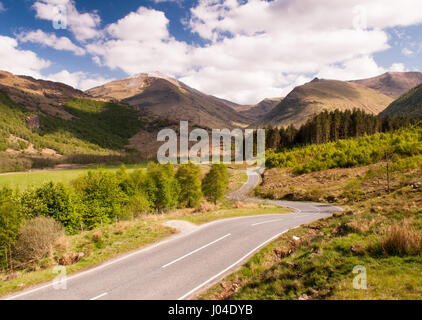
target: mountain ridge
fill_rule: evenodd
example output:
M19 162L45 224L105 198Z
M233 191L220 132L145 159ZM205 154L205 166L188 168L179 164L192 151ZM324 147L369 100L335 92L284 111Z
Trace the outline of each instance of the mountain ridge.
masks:
M139 110L144 110L160 116L176 120L186 120L205 128L224 128L245 127L250 123L250 119L238 113L231 107L234 103L209 95L203 93L175 79L160 74L157 78L156 74L141 73L127 79L117 80L86 91L85 93L95 98L115 100L125 103Z
M260 120L251 125L254 127L270 126L281 127L285 127L290 125L299 126L305 123L309 118L325 110L330 111L337 109L341 111L352 110L356 108L372 114L378 114L386 108L394 99L374 90L355 83L336 80L328 80L315 78L314 80L301 86L295 88L271 111Z

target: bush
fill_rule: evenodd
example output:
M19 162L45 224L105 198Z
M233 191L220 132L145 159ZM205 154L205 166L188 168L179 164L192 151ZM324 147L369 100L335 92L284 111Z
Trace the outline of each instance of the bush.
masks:
M0 190L0 259L0 266L10 267L10 269L13 273L12 252L12 248L18 236L19 231L24 219L21 213L18 209L17 203L14 199L14 195L12 189L5 187Z
M36 217L36 218L29 220L24 224L19 232L18 239L14 247L14 258L16 262L22 266L25 266L36 263L47 257L52 251L55 241L64 235L64 230L60 223L49 217Z
M94 171L89 171L87 175L82 176L73 182L74 187L80 198L80 203L79 208L82 212L83 224L89 229L91 229L101 225L110 223L113 219L122 215L122 208L126 205L128 200L127 197L121 189L115 174L100 170Z
M182 207L195 208L200 205L202 196L201 185L202 171L200 167L191 163L187 164L181 165L178 170L176 176L180 186L180 193L179 202Z
M40 215L53 218L64 226L68 234L75 234L79 229L82 222L82 218L77 209L75 195L71 194L63 184L50 182L34 190L28 190L23 194L21 199L22 209L26 216L32 218Z
M145 195L141 194L136 194L138 195L135 195L130 198L126 208L127 213L125 214L128 216L133 216L135 217L143 213L147 213L151 211L151 204Z
M268 166L273 167L289 168L294 172L298 174L302 174L335 168L347 168L357 166L364 166L384 160L386 151L388 151L395 158L422 155L422 125L417 125L412 127L392 132L361 137L361 138L341 140L334 142L318 145L312 145L290 149L283 152L275 152L271 150L267 151L266 157Z
M205 196L208 200L216 204L220 200L224 197L228 187L229 181L228 172L226 166L222 164L214 164L211 168L210 172L207 174L202 183L202 189Z

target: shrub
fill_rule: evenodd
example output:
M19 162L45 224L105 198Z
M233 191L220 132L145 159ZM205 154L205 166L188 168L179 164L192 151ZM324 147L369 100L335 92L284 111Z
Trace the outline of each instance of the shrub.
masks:
M40 215L52 218L61 223L69 234L74 234L79 230L82 218L77 209L75 195L72 195L63 184L50 182L34 190L28 190L23 194L21 199L22 209L26 216L32 218Z
M191 208L195 208L200 205L202 196L201 185L202 171L200 167L191 163L187 164L181 165L178 170L176 176L180 186L180 193L179 202L181 206Z
M397 159L404 156L414 156L422 154L422 126L418 125L412 127L392 132L380 134L380 133L353 139L349 139L318 145L311 145L303 147L298 147L282 152L267 151L266 157L268 166L275 167L289 168L297 174L301 174L335 168L347 168L357 166L363 166L378 162L384 159L386 151L391 152L393 158Z
M80 203L79 208L82 212L83 224L89 229L105 224L110 223L114 218L122 215L122 208L127 202L127 197L120 188L118 180L115 175L101 169L96 171L89 171L87 175L82 176L73 182L74 187L79 196Z
M127 216L133 216L135 217L143 213L147 213L151 211L151 204L147 198L144 194L136 194L130 198L126 208L127 213Z
M19 232L18 239L14 247L14 260L22 266L26 266L40 261L48 256L52 251L55 241L64 235L64 230L60 223L49 217L36 217L36 218L29 220L24 224Z
M5 187L0 190L0 259L1 257L0 264L2 266L5 262L6 269L8 266L13 273L12 248L18 236L19 231L24 219L21 213L18 209L18 207L14 198L13 191L9 188Z
M120 187L123 192L129 196L132 196L137 194L144 193L145 189L146 179L146 174L144 170L140 169L136 170L129 174L128 174L123 166L116 174L118 181L119 179Z

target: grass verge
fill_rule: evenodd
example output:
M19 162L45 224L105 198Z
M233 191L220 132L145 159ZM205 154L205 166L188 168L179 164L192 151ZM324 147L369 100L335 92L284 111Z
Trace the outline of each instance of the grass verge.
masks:
M202 294L199 298L204 299L254 300L329 299L351 300L356 299L422 299L422 277L420 277L420 267L422 263L422 189L414 183L422 180L421 157L413 157L393 163L391 170L390 193L385 186L386 174L384 165L368 167L366 171L343 181L338 185L339 191L336 195L336 202L345 207L347 211L290 231L260 251L245 264L239 271L227 277L215 286ZM367 290L358 290L354 288L353 281L358 274L353 273L355 266L365 266L367 274ZM318 173L321 183L321 193L325 192L323 184L324 174L331 178L333 170ZM264 179L264 190L275 189L273 194L277 194L277 187L266 188ZM287 185L279 185L284 190L289 190ZM311 181L308 187L313 187L316 181ZM341 172L333 172L341 176ZM289 194L304 194L293 192Z
M199 225L219 219L234 217L264 214L286 213L290 210L262 204L230 202L223 204L223 208L217 208L210 211L198 212L191 210L180 210L164 215L153 215L143 216L131 221L125 221L84 232L74 236L65 236L58 241L51 255L35 267L15 273L12 279L5 273L0 273L0 296L11 294L35 285L50 281L58 275L53 272L54 266L65 265L68 275L94 267L108 260L159 241L174 234L176 230L163 226L164 221L178 219L188 221Z

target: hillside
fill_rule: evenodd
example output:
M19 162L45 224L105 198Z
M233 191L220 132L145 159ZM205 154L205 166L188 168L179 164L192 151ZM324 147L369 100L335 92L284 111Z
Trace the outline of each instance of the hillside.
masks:
M402 115L415 118L419 118L422 117L422 85L421 85L411 90L392 103L389 107L380 114L382 116L398 116Z
M388 72L376 77L354 81L350 82L356 83L375 90L381 93L391 97L395 99L399 97L411 89L422 84L422 73L418 72Z
M284 98L267 98L255 105L251 105L241 106L238 105L233 107L236 111L253 121L255 121L262 118L268 113L274 109L283 99Z
M393 100L393 99L372 89L353 83L334 80L326 80L314 79L313 81L301 86L295 88L287 97L262 119L254 123L252 127L272 126L281 127L291 125L299 126L303 124L311 117L325 110L329 111L333 111L337 109L341 111L350 110L357 108L362 110L370 114L378 114L384 110Z
M43 167L65 162L106 162L129 156L127 150L132 154L131 138L135 137L139 132L148 132L152 135L160 126L168 126L168 121L144 113L140 113L129 106L110 102L92 100L89 96L82 92L64 84L49 81L39 80L24 76L16 76L7 72L0 71L0 172L11 171L19 171L27 169ZM140 151L147 152L151 150L144 146Z
M95 98L119 101L126 103L139 110L150 112L159 116L175 120L187 120L202 127L209 128L229 128L246 126L251 120L233 110L231 103L202 93L176 80L157 73L143 73L130 78L111 82L99 87L94 88L85 92Z
M10 73L0 70L0 90L8 95L11 100L15 103L23 106L27 109L32 111L45 113L51 116L57 116L69 120L73 116L64 110L63 105L67 100L74 98L89 98L86 94L67 85L56 82L41 80L37 80L31 77L25 76L17 76Z
M422 280L418 267L422 261L422 189L419 182L422 178L422 150L421 139L421 125L388 134L391 143L369 137L369 144L362 143L366 138L353 139L343 142L352 145L358 155L363 158L369 146L394 145L395 155L390 163L388 176L386 162L380 158L368 165L352 164L347 168L336 162L339 152L326 154L326 150L332 148L330 144L318 146L312 151L308 147L296 149L308 159L319 159L320 163L332 162L331 169L321 167L308 173L300 174L295 173L295 166L303 163L302 158L285 163L284 168L267 169L260 185L255 192L265 199L330 203L339 205L346 210L330 217L290 230L256 254L238 271L222 280L219 284L202 294L201 299L234 300L373 300L421 299ZM368 276L366 290L354 289L355 266L364 266ZM287 150L281 157L292 159ZM340 152L347 149L339 146Z

